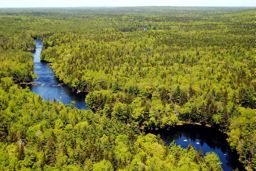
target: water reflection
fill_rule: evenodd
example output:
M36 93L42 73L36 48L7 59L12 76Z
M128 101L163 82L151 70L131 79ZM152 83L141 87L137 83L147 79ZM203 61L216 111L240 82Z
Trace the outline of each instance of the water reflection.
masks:
M219 156L220 160L222 163L222 167L224 171L231 171L235 169L244 170L241 164L238 160L238 155L230 149L228 144L226 140L226 135L220 132L215 129L202 126L194 125L185 125L181 126L178 126L174 127L167 131L168 130L162 130L151 132L155 134L160 134L161 137L167 145L168 145L174 141L177 145L179 145L183 148L188 148L189 146L193 146L197 151L201 151L204 155L205 154L209 152L214 152Z

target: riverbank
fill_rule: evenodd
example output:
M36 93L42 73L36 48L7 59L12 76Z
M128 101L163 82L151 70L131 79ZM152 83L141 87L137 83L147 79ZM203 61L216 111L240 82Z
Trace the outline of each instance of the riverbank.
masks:
M86 94L90 93L88 92L82 91L78 89L73 88L69 87L71 86L67 84L56 75L55 72L53 72L55 77L59 83L69 89L74 93L78 95L82 95L86 96ZM52 63L46 60L41 59L41 62L46 64L54 71L51 64L52 64Z
M178 125L171 127L168 129L161 129L148 131L148 133L152 133L159 136L164 141L167 146L173 143L173 142L177 145L181 146L183 148L188 148L191 146L204 155L212 151L216 153L219 157L222 163L223 170L226 171L237 169L240 171L245 171L243 164L239 160L239 156L236 150L232 150L229 145L226 139L227 135L211 127L206 127L201 125L195 124L187 124L185 125Z
M48 63L42 62L41 59L41 52L43 48L43 43L41 40L35 39L36 45L36 50L34 53L34 72L37 76L29 86L32 92L33 92L40 95L43 99L53 101L58 101L63 103L67 105L75 105L77 108L82 109L87 109L84 99L85 99L85 94L79 93L80 94L75 93L67 86L58 80Z

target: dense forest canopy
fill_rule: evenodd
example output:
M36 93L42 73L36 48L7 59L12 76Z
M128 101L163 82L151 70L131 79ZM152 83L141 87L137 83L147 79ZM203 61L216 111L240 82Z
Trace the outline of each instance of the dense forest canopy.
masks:
M142 8L93 8L61 9L4 9L0 10L0 83L0 137L0 168L4 170L25 169L40 169L49 170L53 169L118 170L189 170L221 170L218 158L214 153L203 156L192 148L182 149L173 144L169 147L165 147L159 138L151 134L144 135L146 130L171 127L177 124L198 123L215 127L228 134L229 145L239 153L241 161L247 170L256 170L256 40L255 9L239 8L197 8L146 7ZM46 102L26 89L22 89L16 84L30 81L34 78L32 56L30 52L34 47L33 38L41 38L44 43L42 60L49 62L57 77L74 90L88 93L85 100L90 110L84 111L53 102Z

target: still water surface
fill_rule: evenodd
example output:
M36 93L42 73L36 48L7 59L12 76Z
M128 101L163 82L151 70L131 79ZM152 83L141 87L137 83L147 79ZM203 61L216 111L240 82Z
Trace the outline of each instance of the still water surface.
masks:
M222 164L222 167L224 171L231 171L236 169L241 170L239 171L244 170L241 164L238 160L238 156L235 152L231 151L231 150L226 140L226 135L215 129L203 126L195 125L184 125L180 126L176 126L172 128L169 130L164 130L154 131L151 133L158 134L159 134L166 144L167 145L168 145L173 142L175 142L175 144L179 145L183 148L188 148L189 146L193 146L197 151L201 151L204 155L205 154L209 152L215 152L218 156L219 157Z

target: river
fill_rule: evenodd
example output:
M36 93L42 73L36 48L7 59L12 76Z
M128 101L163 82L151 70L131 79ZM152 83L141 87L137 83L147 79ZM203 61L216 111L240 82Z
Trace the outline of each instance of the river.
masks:
M167 145L174 141L178 145L184 148L186 148L190 145L196 149L204 154L208 152L215 152L219 157L222 163L222 167L224 171L231 171L237 168L240 170L244 170L240 163L236 154L230 150L229 146L226 140L226 136L220 132L214 129L200 126L190 125L186 125L182 126L177 126L168 130L162 130L151 132L160 135ZM58 101L63 103L69 105L73 103L78 109L87 109L84 99L85 95L81 94L77 94L73 92L66 86L60 83L47 63L41 62L40 58L41 52L43 48L43 44L41 40L35 40L36 48L33 56L34 58L34 73L38 76L34 80L31 87L31 91L41 96L43 99L53 101Z
M35 78L31 87L31 91L41 96L43 99L53 101L58 101L68 105L68 104L72 104L76 106L77 108L82 109L87 109L84 99L85 99L85 95L83 94L77 94L71 91L71 89L64 85L60 83L47 63L43 62L41 62L40 58L41 52L43 48L43 44L41 40L35 40L36 46L36 47L35 51L33 55L34 65L34 72L37 76L36 80Z

